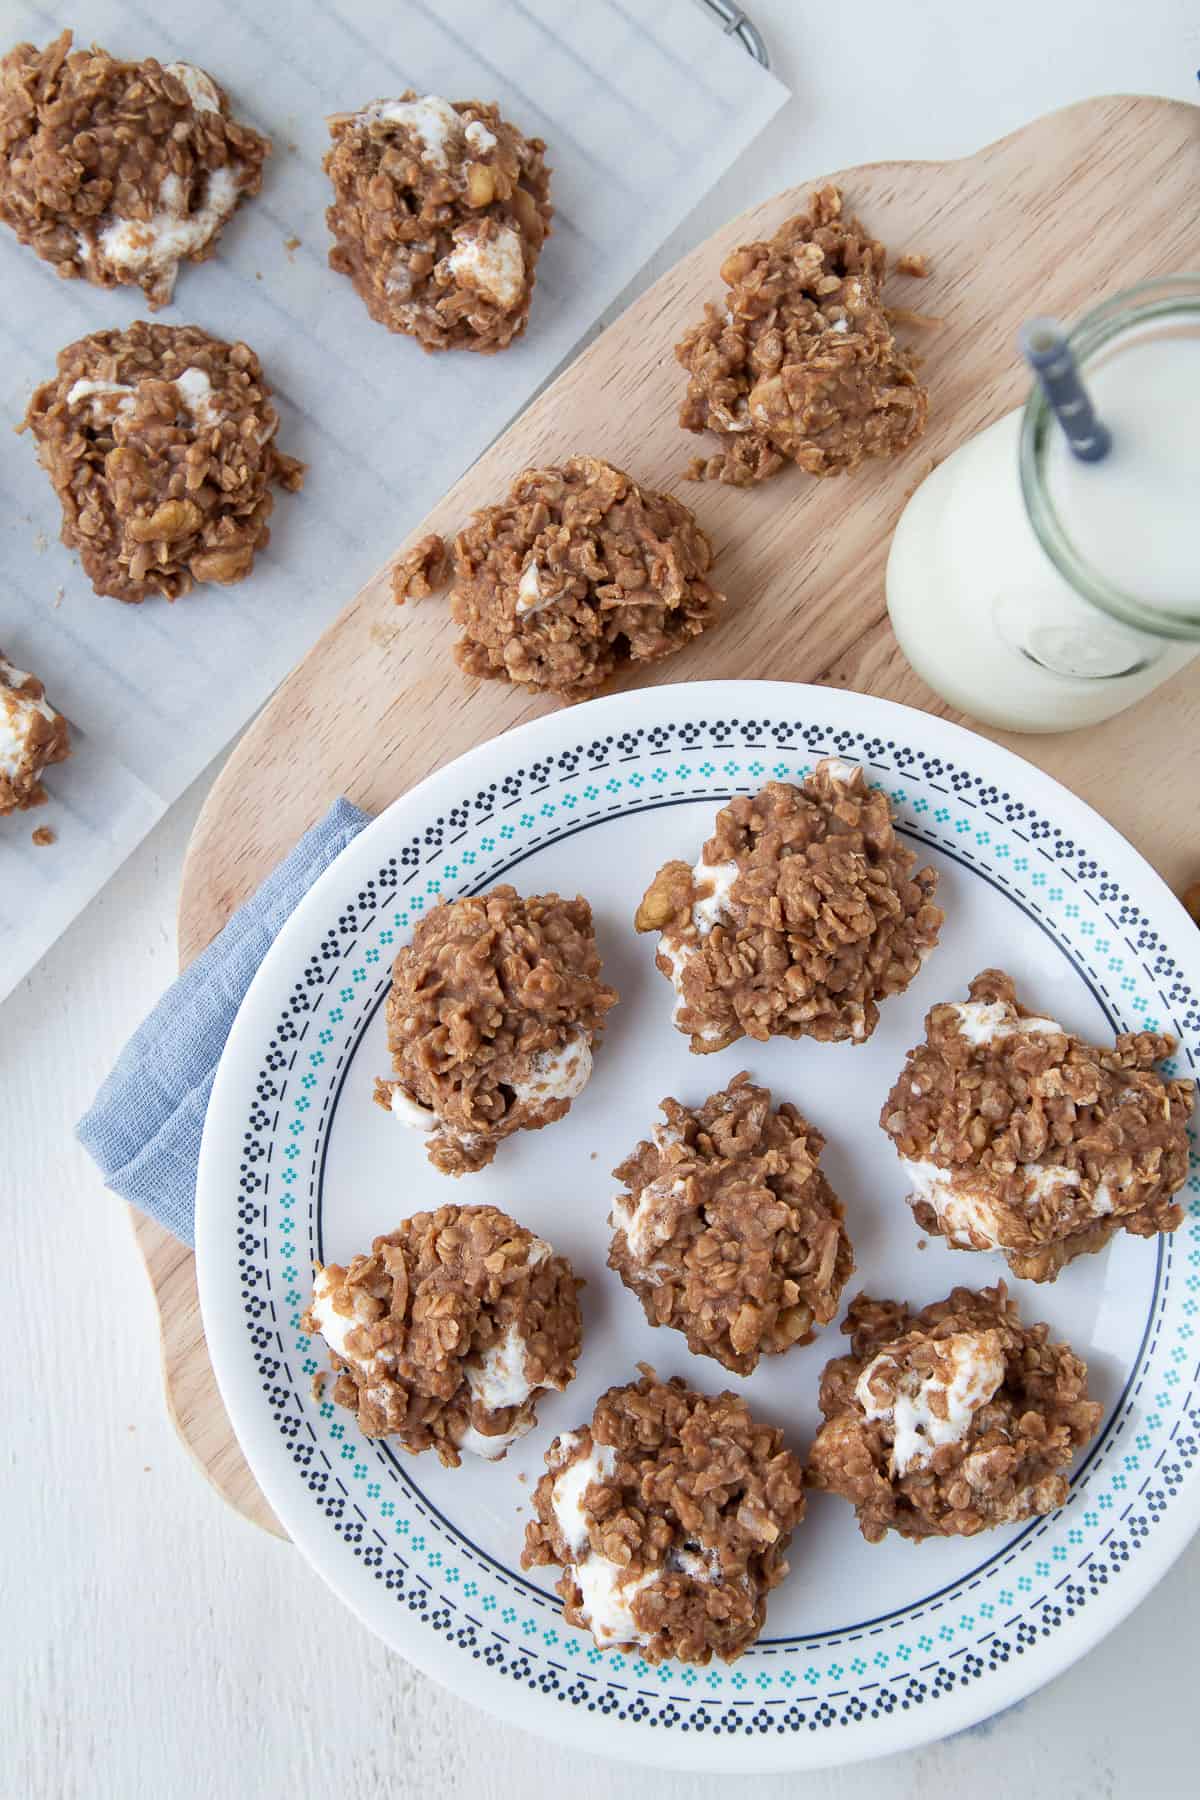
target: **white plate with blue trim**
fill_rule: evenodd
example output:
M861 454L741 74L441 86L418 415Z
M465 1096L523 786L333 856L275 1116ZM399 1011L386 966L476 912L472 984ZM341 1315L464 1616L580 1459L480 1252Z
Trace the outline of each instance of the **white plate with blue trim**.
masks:
M1149 1591L1200 1521L1200 1165L1193 1155L1184 1225L1170 1238L1118 1239L1047 1286L1009 1281L1025 1318L1044 1319L1087 1360L1104 1426L1075 1466L1069 1501L1053 1516L959 1542L865 1544L844 1501L813 1494L760 1642L735 1664L695 1668L604 1650L563 1621L549 1571L519 1566L532 1489L551 1437L586 1420L604 1388L633 1378L640 1359L709 1391L732 1384L805 1455L816 1425L819 1371L846 1343L835 1327L741 1381L644 1320L640 1306L605 1267L613 1168L654 1124L663 1095L696 1104L742 1068L800 1107L829 1139L823 1163L845 1206L858 1266L849 1288L926 1304L959 1283L980 1286L1008 1273L1001 1258L920 1246L896 1156L876 1124L882 1102L932 1003L960 997L981 967L1004 966L1026 1002L1094 1040L1153 1025L1179 1037L1175 1073L1200 1074L1200 940L1182 908L1136 852L1088 807L1020 758L946 721L870 697L791 684L732 682L646 689L559 711L471 752L406 795L363 832L304 898L265 960L237 1017L208 1108L198 1188L197 1249L205 1330L223 1397L252 1470L299 1549L370 1628L422 1669L501 1717L572 1744L653 1764L743 1773L817 1767L891 1752L959 1730L1017 1701L1087 1651ZM746 1042L699 1060L670 1025L672 996L631 916L648 880L668 857L694 860L721 803L772 778L794 780L831 752L858 761L890 797L903 835L939 871L946 922L938 949L865 1046ZM446 1201L495 1203L550 1240L584 1277L584 1351L571 1389L540 1401L538 1427L497 1465L466 1458L457 1471L362 1438L352 1417L309 1391L324 1348L300 1328L314 1260L345 1260L411 1213ZM589 1085L564 1122L503 1142L491 1168L455 1183L428 1167L419 1135L403 1131L371 1102L373 1076L389 1071L383 1015L392 956L431 904L499 883L589 897L607 978L620 990Z

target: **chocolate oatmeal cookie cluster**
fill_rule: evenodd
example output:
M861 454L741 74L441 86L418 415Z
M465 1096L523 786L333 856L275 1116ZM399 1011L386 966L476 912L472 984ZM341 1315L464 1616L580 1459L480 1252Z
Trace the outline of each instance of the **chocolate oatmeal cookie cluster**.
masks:
M843 1209L817 1163L825 1140L789 1102L772 1111L770 1093L743 1073L693 1112L670 1097L661 1103L667 1121L613 1172L625 1188L613 1203L610 1266L641 1301L649 1323L682 1330L692 1353L711 1356L738 1375L751 1374L763 1354L777 1354L809 1341L835 1315L842 1290L853 1269L853 1254L843 1221Z
M125 330L98 331L66 347L57 358L57 376L36 388L24 420L62 505L62 542L77 551L96 592L136 603L156 593L175 600L199 582L233 583L250 573L256 552L268 543L274 484L294 492L303 483L303 465L276 449L277 413L257 358L244 343L227 344L197 327L135 323Z
M351 278L371 316L391 330L414 336L426 350L462 348L488 353L503 349L525 330L541 247L550 230L549 177L543 140L526 137L493 106L473 100L454 102L408 90L399 99L375 101L355 114L339 114L330 121L332 144L324 163L335 197L325 216L335 241L330 266Z
M660 1383L648 1369L637 1383L611 1389L599 1399L589 1425L554 1439L532 1500L537 1517L527 1526L524 1566L559 1565L563 1571L557 1585L569 1623L590 1630L598 1646L637 1647L645 1660L707 1663L714 1654L731 1661L752 1645L764 1626L767 1595L787 1574L786 1550L805 1507L801 1465L783 1446L781 1432L755 1421L743 1399L727 1391L711 1397L689 1390L680 1379Z
M876 1543L891 1529L906 1537L964 1536L1052 1511L1068 1497L1067 1469L1076 1452L1096 1433L1103 1409L1088 1397L1086 1365L1064 1344L1051 1341L1047 1324L1024 1325L1003 1283L978 1292L956 1287L948 1298L914 1313L901 1303L857 1296L842 1329L851 1335L851 1353L826 1365L819 1400L825 1420L810 1452L807 1474L810 1485L842 1495L854 1505L862 1535Z
M205 71L187 63L121 62L99 48L72 50L72 32L66 31L43 51L22 42L0 60L0 219L63 277L81 277L99 286L139 285L152 309L170 302L180 262L211 257L221 230L243 198L258 193L270 141L232 117L227 95Z
M912 352L898 345L882 294L888 254L855 218L844 218L840 191L828 186L815 194L809 211L786 222L770 240L741 247L728 257L719 272L728 290L724 307L708 304L705 319L689 331L675 349L689 378L679 424L690 432L714 432L723 440L720 453L693 461L688 473L745 488L770 476L790 461L817 477L854 469L866 458L890 457L907 448L924 430L929 403Z
M560 467L527 470L517 478L505 502L480 510L454 541L451 611L463 634L454 655L467 675L502 679L573 700L584 698L606 684L625 663L655 662L679 650L714 624L725 599L707 580L714 558L712 545L688 509L673 497L642 486L613 465L593 457L573 457ZM393 580L395 599L420 598L446 579L451 562L441 538L429 536L395 568Z
M304 1328L325 1338L338 1373L332 1397L353 1412L366 1437L389 1437L414 1454L433 1448L444 1465L457 1466L464 1450L491 1461L503 1457L510 1444L533 1427L538 1397L546 1390L564 1390L574 1376L581 1334L577 1281L566 1258L493 1206L449 1206L414 1215L392 1232L376 1238L369 1254L355 1256L348 1266L319 1265Z
M967 1002L935 1005L926 1018L926 1041L913 1050L884 1107L880 1123L895 1145L912 1188L910 1200L918 1224L959 1250L1003 1250L1015 1275L1051 1282L1073 1257L1098 1250L1120 1229L1144 1238L1175 1229L1183 1214L1174 1197L1187 1179L1188 1129L1195 1098L1194 1082L1160 1077L1154 1066L1177 1048L1171 1036L1150 1031L1120 1035L1111 1050L1087 1044L1051 1018L1034 1015L1017 1003L1014 984L1004 972L988 969L971 983Z
M861 767L827 757L799 787L772 781L756 796L739 796L723 808L695 866L673 860L660 870L636 910L636 929L660 934L655 963L675 988L674 1022L698 1054L721 1050L744 1036L763 1041L773 1036L865 1042L879 1022L879 1001L905 990L936 943L943 916L933 899L938 879L931 867L912 872L917 857L898 840L886 796L868 788Z
M47 768L63 761L70 755L69 733L66 721L47 701L43 684L36 677L15 667L0 650L0 816L42 804L47 799L41 778Z
M555 894L521 897L512 886L497 886L481 896L441 905L424 918L396 957L386 1016L395 1079L377 1080L375 1100L404 1125L428 1134L428 1159L443 1173L457 1175L482 1169L493 1160L498 1143L520 1129L536 1130L563 1117L587 1082L606 1012L618 1000L615 990L603 983L589 904L583 899L566 900Z

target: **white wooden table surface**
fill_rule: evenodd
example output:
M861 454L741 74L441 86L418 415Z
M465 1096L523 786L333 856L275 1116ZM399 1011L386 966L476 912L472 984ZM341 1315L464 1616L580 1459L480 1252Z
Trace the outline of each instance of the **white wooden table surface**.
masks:
M646 1773L548 1746L484 1717L383 1650L311 1575L297 1553L239 1520L203 1482L175 1437L161 1401L154 1313L127 1221L73 1141L72 1127L127 1036L173 975L176 884L185 844L214 767L178 804L111 885L0 1011L0 1197L16 1306L8 1357L0 1512L5 1566L0 1634L0 1795L65 1800L67 1796L344 1797L475 1795L487 1800L567 1789L575 1800L715 1794L715 1781ZM750 0L794 101L654 263L654 274L733 212L789 183L858 161L963 154L1046 109L1092 93L1123 90L1196 98L1200 13L1186 0L937 0L861 0L853 7ZM763 1781L757 1793L825 1796L1032 1796L1039 1800L1145 1795L1165 1800L1198 1792L1193 1672L1200 1661L1200 1542L1146 1602L1100 1649L1020 1709L951 1742L885 1762L805 1779Z

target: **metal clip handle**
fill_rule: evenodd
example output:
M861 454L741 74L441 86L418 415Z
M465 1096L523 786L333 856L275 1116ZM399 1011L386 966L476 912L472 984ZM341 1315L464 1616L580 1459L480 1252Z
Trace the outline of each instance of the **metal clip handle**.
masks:
M769 54L762 36L752 21L742 9L731 0L702 0L702 4L722 23L725 35L735 35L743 47L762 67L770 69Z

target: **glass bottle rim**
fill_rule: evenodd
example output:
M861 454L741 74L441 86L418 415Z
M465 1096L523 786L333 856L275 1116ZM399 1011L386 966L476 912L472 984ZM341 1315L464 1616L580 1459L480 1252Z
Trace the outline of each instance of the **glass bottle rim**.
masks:
M1200 638L1200 592L1191 611L1177 612L1157 607L1122 588L1085 560L1067 535L1052 502L1045 479L1046 451L1052 429L1058 429L1039 383L1035 382L1023 412L1019 457L1021 487L1027 514L1038 541L1058 571L1080 594L1109 615L1160 638L1191 640ZM1148 280L1116 293L1082 316L1068 331L1068 341L1082 369L1105 346L1132 329L1159 320L1186 316L1200 321L1200 273L1177 273Z

